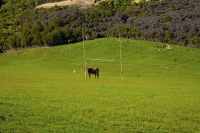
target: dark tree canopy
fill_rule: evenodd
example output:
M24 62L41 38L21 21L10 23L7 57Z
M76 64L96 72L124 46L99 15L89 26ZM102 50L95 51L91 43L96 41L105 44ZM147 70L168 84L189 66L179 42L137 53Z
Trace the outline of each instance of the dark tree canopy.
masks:
M35 9L36 6L42 3L56 1L54 0L31 0L24 2L17 2L13 0L0 0L0 7L0 51L2 52L11 49L40 46L54 46L82 41L82 27L84 27L84 31L85 39L92 39L102 37L118 37L118 28L122 37L134 39L142 39L167 43L172 43L184 46L200 47L200 4L199 0L165 0L161 1L153 0L147 2L145 1L138 3L134 3L129 0L113 0L101 2L99 5L94 5L87 8L82 8L75 6L56 7L49 9Z

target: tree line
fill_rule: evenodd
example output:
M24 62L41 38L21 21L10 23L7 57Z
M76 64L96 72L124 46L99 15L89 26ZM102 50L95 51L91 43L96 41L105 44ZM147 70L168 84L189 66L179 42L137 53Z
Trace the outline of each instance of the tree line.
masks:
M82 27L84 30L84 38L87 40L103 37L118 37L120 31L120 36L124 38L137 39L156 41L167 43L171 43L184 46L200 47L200 4L198 0L167 0L159 1L155 0L149 1L142 1L138 3L133 2L130 0L116 0L104 1L97 5L93 5L86 8L75 6L56 7L49 9L35 9L34 7L40 4L40 0L31 3L31 0L22 6L19 1L17 7L7 8L9 7L8 3L15 3L14 0L7 0L10 2L1 2L0 17L1 21L0 26L2 32L0 32L0 51L3 52L12 49L19 49L28 47L43 46L52 46L72 43L82 41Z

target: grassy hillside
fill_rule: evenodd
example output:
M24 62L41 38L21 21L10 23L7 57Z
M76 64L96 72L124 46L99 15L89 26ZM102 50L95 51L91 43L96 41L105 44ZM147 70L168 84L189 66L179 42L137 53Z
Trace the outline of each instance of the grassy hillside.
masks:
M84 68L83 50L82 43L52 47L37 48L14 51L0 54L0 131L3 132L167 132L199 132L200 108L200 85L199 81L200 75L200 54L199 49L194 49L171 45L171 49L161 48L156 50L156 46L161 46L164 44L144 41L123 39L121 40L122 48L122 59L123 63L124 79L122 80L120 76L119 45L119 40L116 38L105 38L85 42L86 58L103 59L100 61L88 60L86 65L100 68L100 77L97 81L94 76L90 79L84 79L84 71L80 71ZM105 60L116 60L111 62Z
M176 68L188 70L193 71L199 70L200 62L199 49L190 48L186 47L182 47L174 45L159 43L146 41L122 39L121 41L122 45L122 61L124 65L125 70L129 67L135 67L142 68L140 67L149 68L163 68L168 67L169 69L173 68L176 69ZM51 48L52 47L37 48L21 50L14 52L9 52L1 55L1 61L9 63L10 62L16 62L25 60L25 65L27 65L26 61L31 62L29 63L44 65L48 66L48 62L51 68L52 64L55 67L61 67L65 66L64 70L70 68L72 63L77 64L80 68L84 67L84 62L82 42L75 45L67 45L59 46ZM120 65L119 55L120 51L120 41L116 38L106 38L104 39L98 39L86 42L85 44L86 54L86 58L97 59L103 59L100 61L96 61L88 60L87 63L88 66L103 65L107 64L111 65ZM105 60L116 60L113 62L108 62ZM168 45L171 49L166 49ZM8 60L2 60L8 58Z

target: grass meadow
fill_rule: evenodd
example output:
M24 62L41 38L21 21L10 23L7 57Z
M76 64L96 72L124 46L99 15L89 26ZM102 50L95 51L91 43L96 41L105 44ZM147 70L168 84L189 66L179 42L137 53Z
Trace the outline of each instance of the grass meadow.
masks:
M52 47L27 49L7 52L0 55L0 132L4 133L9 132L20 133L24 132L29 133L36 132L40 133L47 132L97 132L130 132L145 133L149 132L164 133L200 133L200 49L187 48L169 44L170 49L164 48L157 49L156 46L162 46L166 44L136 40L121 39L122 48L123 78L121 80L119 52L119 40L116 38L104 38L85 42L86 58L102 60L87 60L87 66L97 67L101 70L99 79L95 79L93 74L91 79L85 78L83 50L82 42L74 44Z

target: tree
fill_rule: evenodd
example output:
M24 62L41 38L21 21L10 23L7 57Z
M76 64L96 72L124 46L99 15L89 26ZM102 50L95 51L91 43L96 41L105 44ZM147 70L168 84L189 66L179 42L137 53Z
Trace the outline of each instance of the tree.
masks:
M54 16L55 17L51 18L50 22L48 24L49 31L53 31L55 28L59 27L59 22L58 18Z
M41 23L40 24L39 20L35 20L37 21L34 21L32 26L31 29L31 33L33 37L33 44L36 44L41 45L42 43L42 39L41 32L43 31L43 27Z
M168 29L165 33L165 41L168 43L170 43L172 39L172 35L173 36L171 31L169 30Z
M196 36L195 36L191 38L190 37L189 41L191 45L195 45L196 47L200 48L200 37Z
M33 37L31 31L31 24L28 23L24 24L24 25L21 32L20 31L21 35L20 33L20 38L21 42L20 40L20 46L26 47L28 47L26 46L31 47L33 41Z

